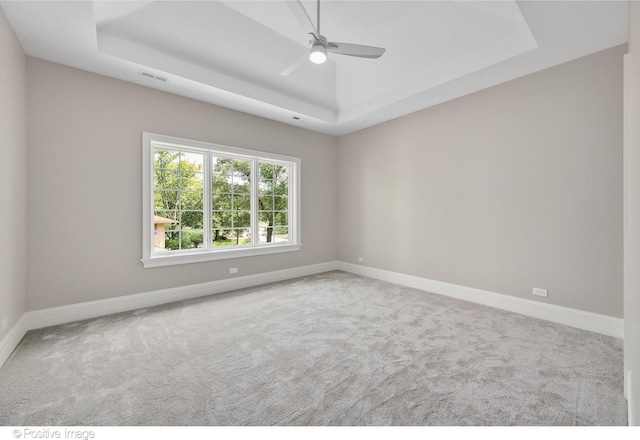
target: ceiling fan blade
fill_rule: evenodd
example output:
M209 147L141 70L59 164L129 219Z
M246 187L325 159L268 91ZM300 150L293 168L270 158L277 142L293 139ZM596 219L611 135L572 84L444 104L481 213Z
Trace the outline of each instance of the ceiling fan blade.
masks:
M327 51L343 55L373 59L378 58L384 54L386 49L377 47L354 44L334 42L329 42L326 49Z
M306 50L294 61L287 68L282 71L280 75L282 76L286 76L296 70L300 67L307 61L309 60L309 50Z
M295 0L293 1L288 1L286 2L294 16L305 33L314 35L315 39L319 39L319 33L315 27L313 23L300 0Z

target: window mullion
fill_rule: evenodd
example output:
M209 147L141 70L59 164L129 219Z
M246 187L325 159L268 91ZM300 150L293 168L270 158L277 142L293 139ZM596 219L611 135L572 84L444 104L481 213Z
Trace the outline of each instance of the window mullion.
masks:
M287 209L287 220L288 242L292 242L293 237L295 237L297 225L297 221L293 217L295 214L294 203L296 192L293 184L295 179L293 173L294 173L293 166L289 165L287 166L288 172L288 190L287 194L288 198Z
M258 207L259 203L258 196L258 159L252 159L251 162L251 228L251 246L255 247L259 244L259 239L258 235L259 231L258 224L259 224Z
M149 141L149 147L144 149L148 156L145 156L146 168L144 169L149 171L143 178L144 179L143 186L145 194L149 194L149 198L145 207L146 213L142 216L144 217L148 216L147 227L150 228L145 235L147 236L142 240L146 243L146 252L145 257L153 256L154 250L155 228L154 218L155 210L154 197L155 199L155 147L153 143Z
M204 173L203 198L204 196L203 207L204 211L203 216L203 240L205 244L204 249L207 250L211 250L212 246L212 238L211 234L212 230L212 195L213 191L212 187L211 152L205 152L204 159Z

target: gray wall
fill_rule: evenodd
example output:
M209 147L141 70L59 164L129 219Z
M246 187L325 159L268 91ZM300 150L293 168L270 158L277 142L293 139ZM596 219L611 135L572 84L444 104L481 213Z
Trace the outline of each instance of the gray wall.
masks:
M622 93L624 45L598 53L342 137L339 150L340 200L340 259L354 264L361 255L369 266L530 299L533 286L549 289L549 297L540 301L616 317L623 316L622 219Z
M121 81L29 57L27 73L29 116L29 161L28 212L29 217L28 272L29 291L28 308L32 310L229 278L228 267L238 267L240 276L336 260L338 254L334 243L337 226L337 139L327 136ZM141 135L145 131L300 157L302 161L302 250L297 252L149 269L143 269L141 262Z
M28 58L29 148L28 220L29 310L37 309L228 278L228 267L240 267L238 276L340 259L352 262L363 255L366 265L531 299L531 287L549 288L550 298L537 300L617 317L622 315L622 47L617 47L340 138L330 137L37 59ZM303 248L302 252L143 270L139 260L141 252L141 161L140 132L147 131L302 157L303 177Z
M630 25L629 54L625 57L626 69L626 123L627 131L625 165L625 169L627 173L626 186L626 213L628 222L625 240L627 247L625 266L625 372L631 372L631 384L627 384L627 399L634 404L629 407L630 424L640 425L640 190L640 29L640 3L631 1L630 10Z
M8 325L5 331L0 331L0 339L13 327L26 310L27 296L27 252L27 131L26 84L26 57L21 47L8 23L2 10L0 8L0 149L2 156L0 160L0 216L2 220L2 244L0 248L0 320L7 318Z

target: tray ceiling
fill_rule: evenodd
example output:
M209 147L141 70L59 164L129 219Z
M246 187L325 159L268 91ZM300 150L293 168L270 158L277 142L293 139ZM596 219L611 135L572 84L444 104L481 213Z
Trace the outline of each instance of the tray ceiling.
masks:
M627 42L628 3L624 1L585 2L445 1L321 1L321 32L331 40L384 47L388 50L380 59L372 60L329 54L329 61L319 66L308 62L286 78L279 73L307 48L308 37L300 28L284 1L158 1L0 2L23 47L29 55L330 134L344 134L594 52ZM303 1L311 18L316 21L316 2ZM162 81L139 74L141 69L169 79Z

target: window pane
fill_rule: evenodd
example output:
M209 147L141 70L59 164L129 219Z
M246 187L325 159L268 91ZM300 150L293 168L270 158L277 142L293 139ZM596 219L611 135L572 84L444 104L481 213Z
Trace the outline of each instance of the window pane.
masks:
M262 244L273 243L274 241L274 228L272 227L261 227L263 226L259 227L259 243Z
M213 233L213 240L212 245L216 247L227 246L234 245L235 243L233 239L232 231L214 230ZM216 233L218 234L216 238Z
M250 227L250 219L251 221L250 211L236 211L238 212L234 212L233 219L233 227L237 228L240 227L244 228L246 227Z
M239 246L251 244L250 230L247 228L233 228L235 229L214 230L212 235L213 241L212 245L218 247L225 246Z
M244 245L251 244L250 229L246 228L237 228L233 230L233 237L234 245Z
M265 211L267 212L262 211L264 212L259 212L259 226L266 226L273 225L273 212L271 211Z
M283 226L287 226L288 224L288 215L287 211L282 211L278 212L275 212L274 219L274 224L276 225Z
M176 231L180 229L179 224L179 213L175 211L154 211L154 227L155 233L154 246L161 248L160 250L165 247L163 240L164 240L165 231Z
M288 195L288 175L289 171L287 166L274 165L259 163L259 185L260 193L267 195L272 194L284 196Z
M176 209L178 202L178 190L171 190L157 189L154 193L154 209L159 210L167 210Z
M286 227L275 227L274 230L274 242L287 242L288 240L288 228Z
M213 211L212 214L212 226L215 230L217 228L221 229L230 228L232 227L231 219L232 221L232 213L229 211Z
M177 230L175 231L165 231L164 250L169 251L191 249L195 249L203 247L203 230Z
M202 191L203 189L204 176L203 173L194 173L186 171L180 173L180 188L183 190L198 191Z
M215 174L221 174L232 175L232 159L223 157L219 157L213 156L212 159L212 172Z
M288 165L276 165L264 163L258 163L259 175L259 232L259 244L266 244L288 241L288 217L289 175L290 171Z
M181 229L201 229L203 226L203 211L183 211L180 216L181 222Z
M214 193L232 193L232 177L225 175L214 175L212 178L212 189Z
M288 184L288 167L286 166L274 166L274 174L273 178L276 183L276 187L277 186L284 184Z
M222 193L218 194L214 194L213 199L213 207L212 205L213 210L231 210L231 205L232 195L227 193Z
M172 169L177 170L179 166L179 152L159 149L156 149L154 156L154 164L155 168L161 168Z
M179 160L179 189L194 191L202 191L203 187L203 175L204 155L197 153L181 152Z
M236 210L250 210L251 208L251 199L249 195L234 195L233 198L233 209Z
M273 210L274 206L274 197L270 196L265 196L261 195L260 197L259 195L259 204L258 209L261 210Z
M181 249L195 249L203 247L203 230L182 230Z
M259 179L258 183L259 189L260 194L273 194L274 167L273 165L269 164L259 163Z
M241 194L250 194L251 190L251 185L249 176L241 176L243 177L233 176L233 192Z
M183 210L193 210L197 209L199 210L203 209L203 205L204 201L202 191L198 192L192 191L180 191L180 203L179 208Z
M244 194L249 195L251 191L251 161L227 158L221 156L212 158L212 181L214 194L223 192L227 193Z
M232 160L232 173L236 177L244 178L248 178L250 174L251 166L251 162L247 160Z
M275 196L274 199L274 210L279 211L284 211L288 210L288 197L286 196Z
M154 173L154 184L156 188L179 188L179 175L178 171L170 169L162 168L155 168Z
M229 245L231 241L229 237L231 234L230 230L224 229L213 229L212 234L213 246L224 246Z
M180 248L180 235L179 231L175 231L177 232L165 232L165 250L169 251L172 250L179 250Z
M200 153L185 152L181 152L179 160L180 164L179 168L182 173L188 173L203 172L204 166L204 155Z

